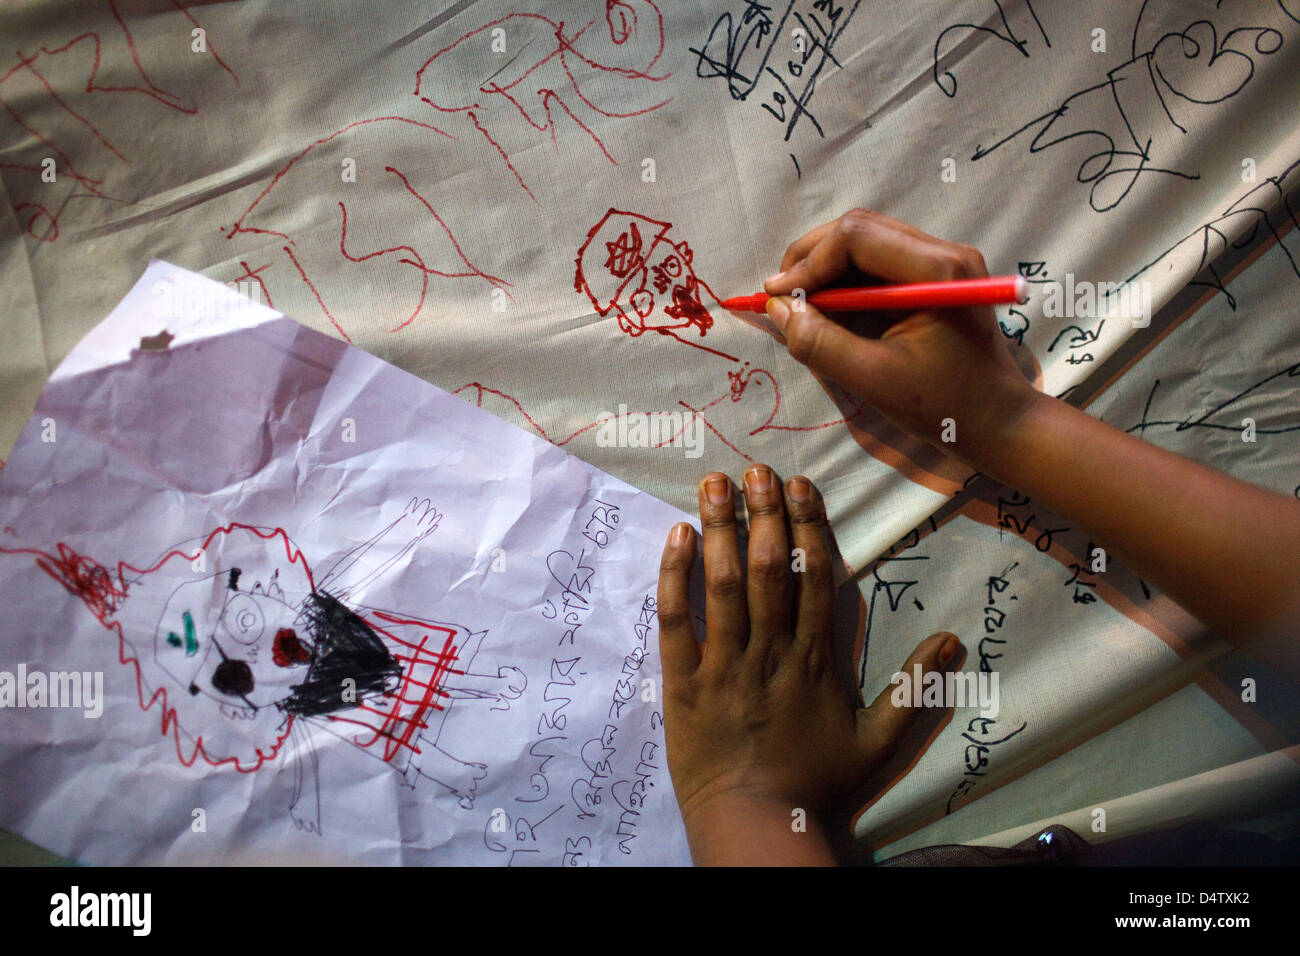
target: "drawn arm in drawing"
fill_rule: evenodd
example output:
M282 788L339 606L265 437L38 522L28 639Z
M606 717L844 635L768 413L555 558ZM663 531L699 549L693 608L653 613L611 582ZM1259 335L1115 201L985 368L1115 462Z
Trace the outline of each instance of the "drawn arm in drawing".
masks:
M514 666L506 665L497 668L495 675L468 673L458 676L454 683L449 683L445 691L450 700L489 701L491 710L509 710L509 701L518 699L527 687L527 678L522 670Z
M366 541L347 552L332 565L320 579L317 586L343 601L362 600L366 589L394 567L400 567L416 547L437 529L443 517L429 499L416 496L409 500L401 514ZM378 552L374 557L368 557L372 551Z
M311 833L321 834L320 770L318 756L309 729L299 722L295 722L291 728L290 740L294 748L292 756L293 784L288 810L291 818L298 829Z

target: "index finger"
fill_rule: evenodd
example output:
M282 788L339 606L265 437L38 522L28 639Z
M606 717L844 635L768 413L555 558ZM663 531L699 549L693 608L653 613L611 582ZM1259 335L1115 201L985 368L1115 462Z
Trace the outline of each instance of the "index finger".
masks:
M895 220L862 210L854 210L823 230L799 261L764 284L769 294L787 294L797 288L818 289L831 284L852 266L866 274L892 282L907 283L974 277L987 274L982 258L976 249L929 236Z
M691 676L699 665L700 653L690 616L689 595L689 576L695 557L695 533L689 524L682 522L674 526L667 540L661 561L656 603L659 632L660 653L665 680L674 683Z
M790 244L783 256L780 269L784 272L788 270L799 261L806 257L809 251L830 233L834 230L844 216L842 216L816 227ZM908 233L920 240L942 241L903 221L867 209L855 209L844 215L847 216L871 216L900 230Z
M782 259L780 268L782 272L787 271L796 263L804 258L810 250L824 238L837 224L838 220L833 220L817 227L797 239L787 247Z

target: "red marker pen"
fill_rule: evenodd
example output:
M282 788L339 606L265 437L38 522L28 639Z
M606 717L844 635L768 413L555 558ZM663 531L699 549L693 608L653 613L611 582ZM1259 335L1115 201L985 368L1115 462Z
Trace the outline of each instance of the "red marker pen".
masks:
M807 302L823 312L881 310L888 309L907 310L962 307L1016 303L1024 301L1027 295L1027 281L1017 275L922 283L822 290L807 296ZM770 295L764 293L725 299L721 304L730 311L763 313Z

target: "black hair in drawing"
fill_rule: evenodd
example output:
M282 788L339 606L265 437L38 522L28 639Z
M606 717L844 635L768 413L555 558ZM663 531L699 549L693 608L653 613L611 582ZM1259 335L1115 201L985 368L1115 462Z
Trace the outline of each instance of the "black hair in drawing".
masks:
M385 694L394 689L402 676L402 667L367 623L338 600L322 592L312 592L303 611L306 621L306 631L312 651L305 681L293 687L291 694L277 705L283 712L303 716L319 716L356 706L367 696ZM344 693L346 679L352 679L351 693Z

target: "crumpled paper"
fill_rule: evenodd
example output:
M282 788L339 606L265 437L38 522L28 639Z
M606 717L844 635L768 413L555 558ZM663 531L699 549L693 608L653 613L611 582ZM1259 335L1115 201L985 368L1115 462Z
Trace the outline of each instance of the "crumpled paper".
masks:
M58 367L0 477L0 598L8 609L2 659L35 674L102 674L102 714L30 693L6 708L0 762L7 779L24 781L0 795L0 823L37 843L86 863L191 862L233 859L525 865L676 864L690 861L664 757L655 613L657 555L671 525L689 516L430 384L194 274L154 261L129 295Z

